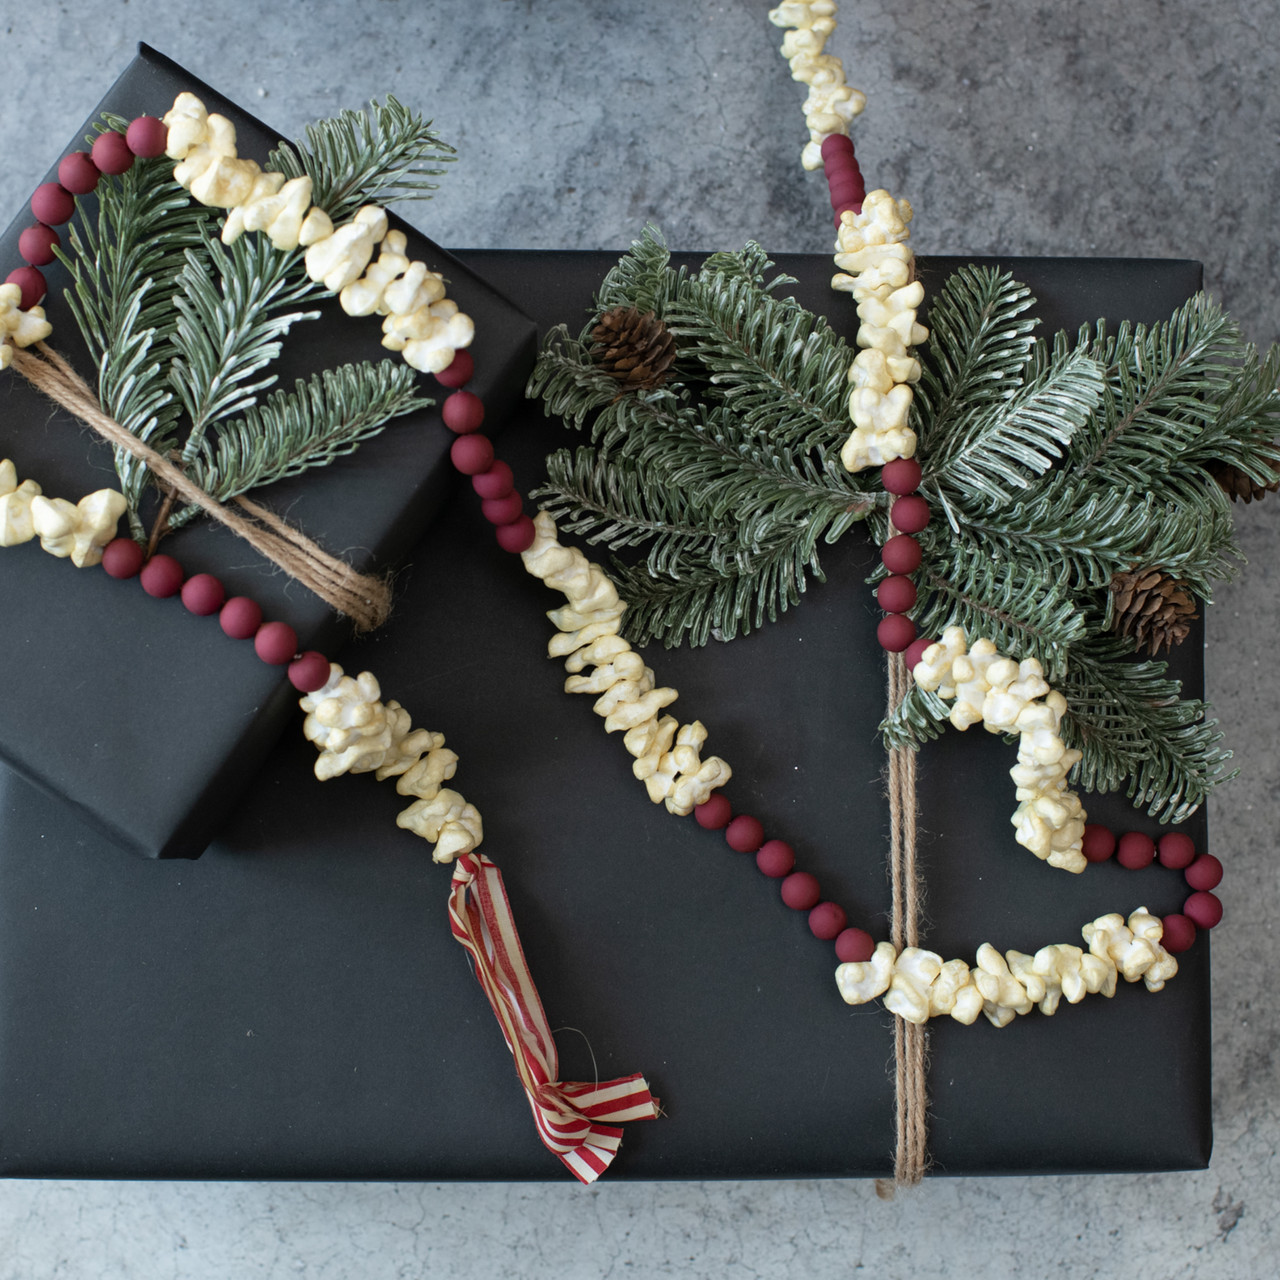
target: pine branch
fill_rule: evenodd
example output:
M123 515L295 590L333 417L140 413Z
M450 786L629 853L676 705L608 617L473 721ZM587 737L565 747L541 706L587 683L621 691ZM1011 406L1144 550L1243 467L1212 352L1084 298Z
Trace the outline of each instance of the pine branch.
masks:
M935 540L921 570L915 575L919 596L912 614L920 635L939 637L948 626L961 625L969 638L989 638L1002 653L1038 659L1052 682L1067 668L1070 648L1086 635L1086 622L1070 584L1056 578L1044 579L1027 571L1017 562L992 558L979 543L963 542L947 548Z
M308 175L312 178L312 201L338 223L347 219L363 204L427 198L439 185L429 180L446 172L439 165L453 160L456 152L433 132L430 123L389 95L384 104L373 100L366 111L343 110L335 117L306 126L306 145L284 142L269 155L267 167L291 178Z
M791 299L775 299L766 291L786 280L785 276L764 285L761 264L767 270L772 264L753 255L731 273L718 276L705 266L696 277L681 285L665 311L666 324L678 340L681 357L696 359L710 375L709 395L732 409L748 431L787 441L792 448L832 447L849 433L847 376L853 353L821 318L805 311Z
M84 341L99 370L97 396L109 414L134 434L162 453L171 447L180 410L161 373L173 353L172 336L178 317L173 298L176 279L185 262L186 250L200 243L200 229L212 212L190 202L184 190L171 180L171 161L138 159L126 174L98 185L96 217L87 217L84 202L78 200L79 216L66 230L67 247L57 255L70 274L71 286L64 294ZM137 532L137 511L149 474L144 465L124 450L114 449L115 467ZM126 121L104 114L103 127L122 128Z
M174 302L180 316L172 339L177 352L168 375L191 424L182 452L182 463L189 466L197 456L207 430L214 422L251 409L259 392L276 382L273 374L251 381L281 351L280 339L297 321L318 318L320 312L289 310L320 289L299 271L300 252L277 252L265 237L243 235L227 249L206 231L201 252L189 249Z
M1023 316L1035 303L1027 288L996 268L965 266L950 275L928 309L929 340L922 353L922 375L916 391L919 418L929 426L925 443L932 448L934 434L945 435L954 418L1005 399L1020 389L1035 343L1031 335L1038 321Z
M701 646L711 639L730 640L758 628L798 602L810 575L822 582L824 576L811 547L803 538L764 547L738 548L720 554L723 567L708 565L683 567L679 580L655 579L646 566L614 565L613 572L621 596L629 602L622 627L629 640L638 647L657 637L669 648L684 643ZM738 572L740 562L748 567Z
M188 472L192 479L218 501L225 502L251 489L320 466L355 451L360 443L378 434L394 418L431 405L434 401L417 395L415 371L400 362L384 361L327 369L305 381L298 379L292 392L276 391L263 404L250 408L243 418L219 426L215 445L205 438ZM174 529L196 514L196 508L186 508L169 520Z
M1113 791L1125 786L1127 795L1160 823L1180 822L1197 809L1213 786L1233 775L1224 771L1231 754L1219 747L1222 737L1203 702L1182 698L1179 682L1165 678L1166 663L1125 661L1126 643L1107 636L1072 654L1072 668L1059 689L1068 700L1069 712L1063 723L1065 741L1084 753L1072 779L1090 791Z
M1077 342L1106 368L1106 390L1097 416L1074 441L1070 457L1082 481L1097 475L1118 486L1145 489L1194 449L1198 440L1217 415L1214 405L1228 395L1245 349L1234 325L1212 301L1201 293L1182 306L1167 322L1149 327L1121 325L1114 336L1107 336L1104 324L1082 329Z
M1075 352L1046 368L1007 399L956 414L949 429L942 433L932 423L928 428L927 473L931 481L953 505L965 510L998 508L1010 502L1061 459L1074 436L1091 421L1103 394L1103 369L1084 352Z
M673 270L669 265L670 253L661 232L651 224L646 224L641 236L605 277L597 294L596 314L617 306L631 306L643 313L650 312L661 319L665 316L666 306L687 277L686 269ZM583 334L584 342L589 333L590 324Z

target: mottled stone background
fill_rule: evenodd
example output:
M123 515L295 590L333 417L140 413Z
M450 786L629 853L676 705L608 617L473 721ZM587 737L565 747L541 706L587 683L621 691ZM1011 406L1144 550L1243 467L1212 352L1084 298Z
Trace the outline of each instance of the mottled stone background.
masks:
M1280 1245L1271 1210L1278 1199L1275 944L1276 686L1261 684L1278 621L1276 499L1240 513L1248 575L1221 594L1208 623L1210 689L1243 775L1210 806L1216 851L1228 865L1225 927L1215 939L1216 1157L1203 1174L937 1181L885 1205L865 1183L460 1186L0 1183L0 1280L118 1277L556 1276L1011 1276L1256 1277L1273 1274ZM0 0L0 211L16 211L71 132L145 39L289 135L310 119L388 92L427 111L461 156L436 199L407 214L448 247L623 248L647 220L660 224L674 248L721 249L754 237L773 250L827 250L832 235L822 180L799 170L802 89L788 79L763 2L520 0L223 3ZM919 252L1192 257L1205 262L1208 285L1259 344L1280 336L1276 161L1280 132L1275 5L1258 0L903 1L846 3L832 48L870 100L856 135L868 179L911 198ZM1134 1073L1161 1046L1126 1045ZM1009 1078L992 1089L1035 1086Z

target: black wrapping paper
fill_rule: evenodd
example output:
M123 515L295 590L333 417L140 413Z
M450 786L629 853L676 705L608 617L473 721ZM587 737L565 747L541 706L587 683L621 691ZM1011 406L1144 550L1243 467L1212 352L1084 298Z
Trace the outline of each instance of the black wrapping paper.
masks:
M9 673L0 723L0 759L77 810L87 822L126 848L151 856L197 857L229 814L291 714L291 690L280 669L255 662L249 644L228 640L214 622L145 595L136 580L122 583L47 555L35 540L0 554L5 624L0 630L0 670ZM363 573L390 570L420 537L442 502L452 473L447 451L453 437L439 422L439 406L449 391L423 376L422 390L437 406L397 419L349 458L255 492L253 496ZM35 478L47 494L77 500L89 491L117 485L108 447L11 370L0 375L0 456L14 459L20 479ZM302 647L335 654L351 630L323 601L266 562L236 536L202 519L165 540L161 549L179 558L189 574L209 571L222 579L229 595L248 594L297 631ZM409 237L409 253L445 275L450 295L474 320L480 335L473 388L485 401L491 435L518 400L534 351L534 325L472 271L393 217ZM182 90L190 90L236 124L239 152L263 162L278 136L163 56L145 47L64 150L78 150L100 112L163 115ZM386 356L377 319L352 319L331 301L322 320L296 326L276 367L281 388L319 368ZM97 381L62 293L66 272L47 267L52 343L92 385ZM25 208L0 240L0 262L18 265L17 236L33 219Z
M446 921L449 873L393 821L404 800L366 775L319 784L296 718L222 836L199 862L142 862L111 848L71 813L11 775L0 777L0 1171L10 1176L553 1180L569 1176L539 1143L504 1041ZM667 1116L629 1127L609 1178L883 1176L893 1157L892 1020L878 1003L851 1009L836 994L832 951L723 838L650 804L619 741L606 736L587 699L563 694L563 665L544 656L556 597L496 547L468 485L461 481L441 520L412 554L393 623L344 655L347 671L364 668L461 756L454 785L485 815L484 851L503 869L517 924L561 1052L562 1079L589 1080L645 1071ZM1210 1156L1209 955L1203 934L1159 995L1134 986L998 1029L937 1019L930 1026L930 1147L936 1174L1132 1171L1203 1167ZM864 582L876 552L855 529L823 558L829 576L778 622L731 644L645 655L736 773L727 790L737 811L754 812L866 929L887 936L887 807L877 726L885 695L874 598ZM1180 875L1158 867L1136 874L1109 862L1075 877L1046 867L1013 841L1012 747L985 733L949 731L920 756L921 862L928 893L923 945L971 960L981 942L1030 951L1050 941L1078 941L1080 925L1107 911L1175 911L1186 893ZM1102 316L1159 320L1200 284L1195 263L1026 260L1006 264L1036 292L1047 331ZM471 253L467 263L502 281L543 328L561 320L576 328L614 254ZM524 490L535 484L545 452L575 438L528 406L500 443ZM829 293L826 257L781 257L801 299L851 337L857 321L849 299ZM1091 818L1121 830L1157 831L1120 796L1084 796ZM1202 688L1202 633L1195 631L1174 659L1190 694ZM921 264L930 296L958 260ZM1185 828L1203 850L1206 826L1198 814Z

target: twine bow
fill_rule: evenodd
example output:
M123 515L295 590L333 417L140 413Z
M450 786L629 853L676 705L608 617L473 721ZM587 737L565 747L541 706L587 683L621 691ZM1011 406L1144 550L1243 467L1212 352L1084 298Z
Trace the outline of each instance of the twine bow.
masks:
M540 1139L582 1183L591 1183L607 1169L620 1147L622 1132L616 1125L627 1121L656 1118L660 1111L643 1076L637 1074L598 1084L560 1082L557 1078L559 1070L557 1049L524 955L499 869L483 854L467 853L456 860L449 902L451 933L473 957L476 975L499 1022L532 1110Z

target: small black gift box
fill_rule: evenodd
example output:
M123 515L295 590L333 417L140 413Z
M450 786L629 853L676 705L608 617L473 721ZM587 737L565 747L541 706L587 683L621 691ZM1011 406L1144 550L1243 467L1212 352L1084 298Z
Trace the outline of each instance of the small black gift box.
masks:
M292 713L293 691L280 668L257 662L249 645L225 637L214 620L193 617L171 600L150 599L134 581L115 582L99 568L79 570L30 543L3 550L0 567L6 626L0 629L0 669L8 673L0 731L0 759L77 811L91 825L133 851L159 857L197 857L228 817ZM331 465L256 491L254 497L362 573L394 568L431 522L452 480L450 433L440 422L439 407L448 391L422 375L422 390L437 406L393 420L381 435ZM91 491L117 485L108 447L10 369L0 376L0 453L51 494L75 501ZM161 544L191 573L214 573L232 595L246 594L296 630L302 648L334 654L351 630L323 601L270 564L237 537L205 520L181 529ZM400 222L409 237L409 253L446 277L450 295L476 323L474 390L486 404L486 431L495 430L518 402L534 350L534 324L471 270ZM163 116L181 91L190 91L235 123L240 154L263 162L277 135L170 61L146 46L65 150L81 150L99 113ZM320 320L297 326L277 364L281 388L314 369L385 356L377 321L347 317L333 301ZM49 342L94 386L96 377L63 294L67 273L56 265L44 269L51 289L44 305L55 331ZM0 262L18 266L18 235L32 220L25 209L0 240Z

